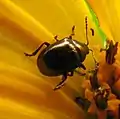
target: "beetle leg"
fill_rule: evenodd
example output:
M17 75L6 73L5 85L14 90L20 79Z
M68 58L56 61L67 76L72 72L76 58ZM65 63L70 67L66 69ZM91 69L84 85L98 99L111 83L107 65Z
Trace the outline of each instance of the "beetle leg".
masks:
M92 49L88 49L92 52L92 56L96 66L100 65L99 64L96 59L94 53Z
M104 49L105 48L100 48L100 52L108 50L106 48Z
M27 56L35 56L40 49L41 49L43 45L46 45L48 47L50 44L47 42L45 42L39 46L34 52L30 54L26 53L24 53L26 57Z
M53 38L57 41L59 41L57 38L59 37L57 35Z
M78 76L85 76L86 74L87 73L80 72L76 70L74 71L78 74L80 75Z
M84 69L85 71L86 69L86 68L84 64L80 63L79 67Z
M71 39L73 38L71 37L75 35L74 30L75 30L75 26L72 27L72 32L69 37Z
M67 78L67 73L65 73L62 78L62 81L52 90L56 91L55 90L59 89L64 86L65 83L64 83Z

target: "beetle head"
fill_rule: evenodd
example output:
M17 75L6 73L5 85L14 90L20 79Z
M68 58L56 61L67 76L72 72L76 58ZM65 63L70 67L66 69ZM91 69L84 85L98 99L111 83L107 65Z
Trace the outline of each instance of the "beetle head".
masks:
M83 47L84 48L84 52L85 54L89 54L89 50L88 45L84 44Z

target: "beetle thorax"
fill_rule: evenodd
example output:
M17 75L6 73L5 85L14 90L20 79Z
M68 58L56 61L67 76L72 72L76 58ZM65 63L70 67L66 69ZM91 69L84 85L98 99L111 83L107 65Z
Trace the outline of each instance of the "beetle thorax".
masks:
M83 62L85 60L86 56L89 52L89 48L88 47L85 43L81 43L75 40L73 40L73 42L77 51L78 55L79 53L80 61Z
M87 45L85 43L81 43L77 41L73 40L74 45L75 43L76 48L83 52L84 54L88 54L89 53L89 49Z

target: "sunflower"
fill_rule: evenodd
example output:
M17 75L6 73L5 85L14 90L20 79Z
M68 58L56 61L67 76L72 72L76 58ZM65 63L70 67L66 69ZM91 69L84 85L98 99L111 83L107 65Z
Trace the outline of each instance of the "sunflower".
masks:
M70 34L72 25L76 25L75 35L75 39L78 39L79 42L86 42L85 35L85 28L84 17L88 16L88 24L89 29L92 28L95 30L94 38L91 34L90 30L88 30L88 34L90 43L90 47L98 44L102 47L104 43L103 34L101 38L101 31L99 30L94 22L92 15L85 0L47 0L43 1L39 0L0 0L0 52L1 50L0 57L0 118L5 119L49 119L83 119L84 115L83 111L73 100L77 94L81 93L80 87L83 78L76 74L74 75L74 80L69 80L73 78L73 77L68 79L67 83L64 88L56 92L52 90L55 85L59 82L61 77L56 77L54 78L43 76L39 71L36 64L36 60L37 56L29 58L24 56L24 52L32 52L36 48L42 43L46 41L52 44L55 42L54 37L56 35L58 35L60 39ZM85 63L87 67L91 67L94 63L91 57L89 55L84 63ZM95 11L99 10L100 5L103 1L100 1L95 10ZM93 4L97 4L91 0L90 1L90 5L94 8ZM108 33L106 29L102 28L106 31L105 33L110 37L111 34ZM114 29L114 35L116 33L116 29ZM100 55L96 52L95 52L98 57ZM102 17L99 16L102 23ZM119 34L114 38L118 38ZM108 6L106 2L105 7ZM114 6L118 8L120 7ZM103 10L107 8L101 9Z

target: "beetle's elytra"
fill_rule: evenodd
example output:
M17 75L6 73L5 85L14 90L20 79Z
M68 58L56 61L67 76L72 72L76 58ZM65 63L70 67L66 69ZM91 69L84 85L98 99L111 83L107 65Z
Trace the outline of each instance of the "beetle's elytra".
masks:
M45 42L38 47L32 54L25 53L26 56L35 56L42 47L44 45L47 47L43 49L39 55L37 59L37 65L41 73L47 76L56 76L63 75L62 77L62 81L53 89L55 90L60 88L64 85L66 78L67 80L67 76L73 76L74 70L79 67L84 69L85 70L86 68L82 62L85 60L87 54L89 54L89 50L88 45L89 43L87 33L87 17L85 17L86 29L86 38L87 42L86 44L84 43L78 42L78 41L73 39L75 26L72 27L72 32L69 36L62 39L63 40L58 40L57 36L54 37L56 41L55 43L51 44L47 42Z

